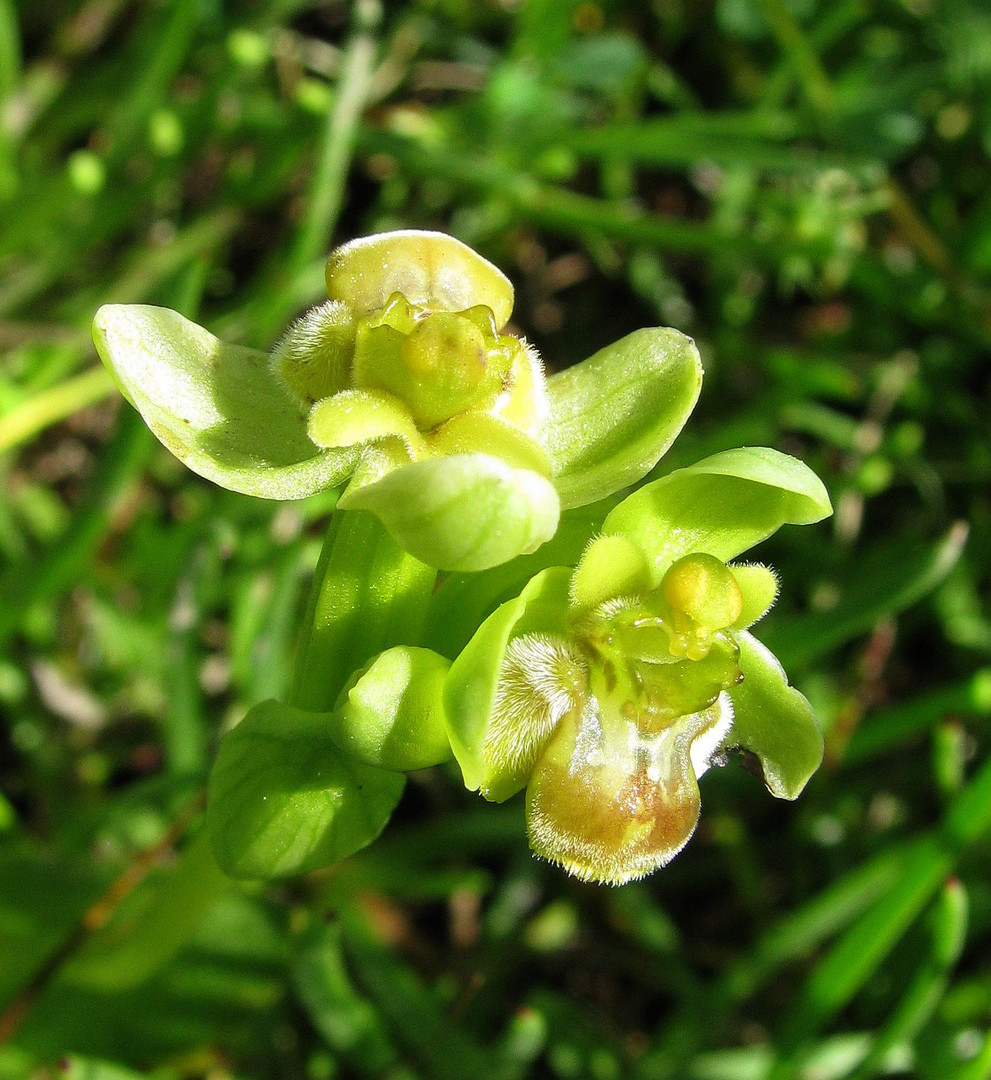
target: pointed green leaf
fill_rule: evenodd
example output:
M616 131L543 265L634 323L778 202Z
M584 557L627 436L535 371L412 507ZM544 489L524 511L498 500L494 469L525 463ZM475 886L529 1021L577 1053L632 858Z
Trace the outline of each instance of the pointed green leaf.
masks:
M338 706L329 718L332 736L348 755L367 764L396 771L409 771L426 768L449 760L452 755L447 735L442 696L450 661L427 649L397 646L380 654L352 679Z
M842 578L832 580L839 589L839 602L829 610L800 615L784 615L776 618L764 634L773 650L784 658L789 667L803 665L861 634L867 633L879 620L907 609L938 588L957 564L963 552L969 530L967 522L957 521L932 545L906 544L903 537L895 537L870 549L858 551L855 559L849 559ZM864 582L870 582L870 588L863 588Z
M421 561L444 570L471 571L482 570L535 550L554 535L559 516L559 501L554 487L542 476L529 470L517 469L488 454L468 454L422 461L397 469L376 482L345 493L339 505L345 509L364 509L376 514L400 546Z
M272 878L305 872L343 859L374 840L386 824L402 792L405 780L403 775L350 761L333 742L325 715L307 712L270 700L252 708L241 723L224 737L209 782L208 824L216 860L229 875L240 878Z
M803 462L767 447L747 447L720 453L644 486L621 502L606 518L603 532L623 535L640 545L653 562L654 573L659 576L676 560L691 552L706 552L726 562L768 537L784 524L810 524L831 514L830 498L820 480Z
M230 883L216 866L205 831L200 831L185 848L175 863L153 880L142 883L127 905L122 906L111 921L90 935L62 968L60 978L78 986L100 991L125 991L139 985L160 969L186 945L200 924L205 909L223 892L230 889Z
M742 682L729 691L734 705L734 722L729 741L754 753L761 761L766 786L777 798L796 799L821 762L823 755L823 739L810 704L800 692L789 685L785 672L772 653L744 630L737 635L740 648L739 665L744 677Z
M579 364L550 377L547 384L550 410L545 439L562 505L566 508L599 500L644 477L668 449L693 409L702 386L702 365L693 341L674 329L652 328L636 331Z
M97 313L92 327L97 350L122 390L163 445L195 472L230 490L271 499L296 499L341 484L352 471L358 452L348 449L321 450L307 437L305 420L295 400L272 372L269 357L263 352L225 343L171 309L142 305L104 305Z
M417 230L401 230L356 239L335 250L329 258L326 269L326 283L330 300L342 300L361 315L382 308L394 293L401 293L410 303L452 311L460 311L479 305L487 306L494 314L497 328L502 328L508 321L513 308L513 287L500 270L459 240L442 233Z
M444 690L444 700L451 746L461 768L466 787L472 790L480 789L492 800L501 801L522 788L529 778L486 759L484 749L498 684L510 639L525 634L545 634L563 637L567 632L567 618L571 572L568 568L552 567L536 575L518 597L503 604L487 618L452 665Z

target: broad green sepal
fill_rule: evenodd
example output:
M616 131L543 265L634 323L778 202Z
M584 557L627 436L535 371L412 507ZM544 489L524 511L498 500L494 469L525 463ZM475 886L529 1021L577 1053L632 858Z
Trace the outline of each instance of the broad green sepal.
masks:
M789 685L784 670L771 652L746 631L738 633L739 665L744 677L730 692L734 705L734 723L730 741L754 753L760 759L767 788L775 797L792 800L797 798L823 759L823 739L811 706L800 692Z
M427 649L398 645L378 655L361 671L356 673L330 718L332 736L348 755L369 765L396 771L409 771L427 768L449 760L452 754L447 735L442 695L450 661Z
M517 752L510 761L493 758L490 728L498 686L510 640L525 634L548 634L563 638L567 633L568 588L572 571L566 568L552 567L535 575L519 596L503 604L487 618L452 665L444 690L444 700L450 743L468 789L478 790L491 801L503 801L526 786L533 757L540 747L529 745L528 721L539 726L540 719L520 711Z
M650 566L640 547L621 536L599 536L592 540L586 548L575 570L570 587L572 605L576 610L593 608L614 597L635 595L649 592L651 588Z
M161 442L191 470L230 490L270 499L297 499L340 484L351 474L358 456L356 449L319 449L308 437L298 404L273 372L269 357L263 352L225 343L171 309L142 305L104 305L96 314L92 330L97 350L123 392Z
M692 340L674 329L652 328L634 332L577 365L548 378L549 411L545 440L564 509L597 501L643 478L664 454L682 428L699 397L703 372L698 352Z
M232 877L267 879L301 873L339 861L373 841L385 826L403 790L404 775L364 765L343 755L331 735L326 715L296 709L273 700L254 706L241 723L224 737L209 782L208 823L214 852L221 868Z
M512 285L501 271L462 242L446 234L417 230L402 230L356 239L335 250L329 258L326 269L326 283L330 300L342 300L360 315L383 308L394 294L399 293L410 303L456 312L483 304L493 312L497 328L505 326L512 312L514 297Z
M674 561L691 552L703 551L727 562L773 534L784 524L811 524L828 516L832 510L828 494L818 477L801 461L767 447L749 447L720 453L644 486L621 502L607 517L602 531L623 536L635 541L651 559L655 575L661 576Z
M535 550L554 535L559 516L559 499L549 480L530 470L515 468L488 454L466 454L417 462L393 471L367 486L348 489L339 504L343 509L365 509L375 514L400 546L422 562L445 571L481 571Z

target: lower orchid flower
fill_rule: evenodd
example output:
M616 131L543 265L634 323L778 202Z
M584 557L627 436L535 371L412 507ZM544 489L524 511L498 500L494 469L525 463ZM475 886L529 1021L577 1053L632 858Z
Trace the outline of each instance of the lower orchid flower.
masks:
M753 752L762 763L767 788L778 797L795 798L822 758L822 740L808 701L788 684L779 663L747 630L774 604L778 585L770 568L730 561L784 523L810 523L829 514L829 499L815 475L795 460L770 450L753 448L721 454L647 485L614 509L574 570L558 567L540 572L516 599L503 604L485 621L453 665L446 681L445 699L451 742L467 786L498 802L526 787L527 828L532 849L582 879L621 885L665 865L685 845L696 827L700 806L698 781L722 747L738 746Z

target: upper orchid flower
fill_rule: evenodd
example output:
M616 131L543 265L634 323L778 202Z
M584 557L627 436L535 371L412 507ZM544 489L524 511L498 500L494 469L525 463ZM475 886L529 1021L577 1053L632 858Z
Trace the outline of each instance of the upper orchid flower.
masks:
M372 511L407 551L431 566L451 570L480 570L534 550L555 533L561 508L595 501L643 477L662 455L692 410L701 385L701 366L692 342L674 330L640 330L568 371L546 378L534 347L505 331L513 306L513 286L499 270L458 240L442 234L412 230L381 234L346 244L330 255L326 276L329 300L291 325L271 354L224 343L172 310L139 305L106 305L96 314L94 334L98 350L120 386L161 441L193 470L231 490L285 500L346 484L339 506Z

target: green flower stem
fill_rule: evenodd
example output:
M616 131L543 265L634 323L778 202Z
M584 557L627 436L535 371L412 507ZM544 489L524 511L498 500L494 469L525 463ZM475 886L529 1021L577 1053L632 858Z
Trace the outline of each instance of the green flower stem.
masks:
M361 510L334 514L318 563L296 663L295 683L288 703L303 710L324 711L333 708L349 677L375 655L397 644L419 644L426 610L438 573L401 549L374 515Z

